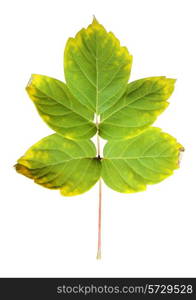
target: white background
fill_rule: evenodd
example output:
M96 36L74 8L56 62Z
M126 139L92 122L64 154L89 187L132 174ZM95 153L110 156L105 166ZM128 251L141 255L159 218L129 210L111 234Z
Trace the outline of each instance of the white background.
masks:
M196 18L196 1L186 0L147 0L95 1L25 0L1 1L0 14L0 52L1 95L0 178L0 276L61 276L65 277L126 276L131 277L168 276L196 276L196 241L195 237L196 221L195 173L196 165L196 97L195 93L196 79L196 49L195 40ZM34 106L28 97L24 89L32 72L47 75L63 80L63 52L67 37L74 36L77 31L91 23L93 13L108 30L112 30L120 40L122 45L126 45L133 55L132 80L144 77L163 75L177 79L176 88L169 107L158 119L155 124L176 137L186 148L180 169L176 171L174 175L158 185L150 186L146 192L135 194L119 194L103 185L103 257L101 261L96 261L97 231L98 187L82 195L71 198L62 197L58 192L45 189L35 184L30 180L16 173L12 166L25 150L37 141L52 132L38 115Z

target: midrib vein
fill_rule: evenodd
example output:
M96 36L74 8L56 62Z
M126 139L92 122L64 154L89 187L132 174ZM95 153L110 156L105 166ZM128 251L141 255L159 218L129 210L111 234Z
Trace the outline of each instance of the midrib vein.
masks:
M126 160L124 159L128 160L131 160L149 158L160 158L173 157L170 155L158 155L154 156L143 156L127 157L104 157L104 159L113 160Z
M98 115L98 59L97 44L97 33L95 34L96 48L96 58L95 56L96 64L96 115Z

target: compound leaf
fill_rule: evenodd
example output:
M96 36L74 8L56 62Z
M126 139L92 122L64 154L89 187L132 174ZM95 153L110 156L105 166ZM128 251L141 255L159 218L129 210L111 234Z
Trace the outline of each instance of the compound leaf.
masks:
M83 104L97 114L99 114L111 106L122 96L126 89L126 87L130 74L132 58L125 47L121 47L117 38L110 32L108 33L103 26L99 24L95 18L92 23L87 29L83 29L76 34L75 38L70 38L67 43L64 54L64 68L65 76L68 87L73 95Z
M96 157L96 149L93 143L88 140L76 141L65 138L57 134L53 134L46 137L35 144L19 159L15 167L18 172L30 178L34 179L35 182L47 188L54 189L60 189L62 195L67 196L74 196L85 192L91 188L96 183L100 176L101 170L101 163Z
M146 184L156 184L172 174L174 170L179 167L179 154L183 149L181 145L171 135L164 133L158 128L151 127L139 135L131 139L119 142L111 141L107 143L104 149L104 158L102 161L102 176L106 184L111 188L119 192L126 193L132 193L146 190Z
M33 75L26 89L30 97L33 101L41 117L56 133L43 139L31 147L18 161L16 165L16 170L24 175L33 179L37 183L45 187L53 189L59 189L63 195L70 196L83 193L92 187L101 176L109 187L117 191L127 193L142 191L146 189L146 185L160 182L171 174L179 165L179 153L183 148L173 137L156 128L150 127L156 119L168 106L168 100L174 89L175 80L163 76L145 78L128 83L132 62L132 58L126 47L122 47L119 41L111 32L107 32L103 26L94 18L93 22L85 29L80 30L75 37L68 40L64 52L64 71L67 84L47 76ZM100 158L100 150L99 135L97 138L98 156L94 145L89 139L94 136L97 131L100 136L110 141L104 147L104 157ZM96 113L96 125L93 121Z
M33 101L39 113L42 118L53 130L67 138L74 139L82 139L91 138L95 134L97 130L95 125L92 121L95 115L91 112L71 95L65 83L47 76L33 74L26 89L30 97Z
M99 126L99 134L104 138L109 140L112 139L128 139L138 134L148 127L156 120L157 116L163 112L168 105L167 100L173 92L174 88L175 79L165 78L167 77L151 77L142 79L129 83L126 92L120 100L101 115L101 123Z

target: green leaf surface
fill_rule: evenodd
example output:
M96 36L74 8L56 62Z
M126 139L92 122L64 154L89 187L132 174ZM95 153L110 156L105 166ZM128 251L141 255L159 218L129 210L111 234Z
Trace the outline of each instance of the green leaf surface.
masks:
M96 183L100 176L101 170L101 163L96 157L96 149L93 143L89 140L77 141L67 139L57 134L53 134L44 138L30 148L18 161L15 167L18 172L30 178L34 179L35 182L47 188L56 189L60 189L62 195L67 196L72 196L84 193L92 187Z
M147 128L156 120L157 116L163 112L168 105L167 101L174 89L175 80L169 78L163 77L151 77L142 79L132 82L128 84L126 93L124 94L122 98L106 111L101 114L101 123L99 126L99 133L101 137L108 140L113 139L119 140L120 139L128 139L140 133Z
M119 41L112 32L107 32L103 26L94 18L92 24L78 32L74 38L68 39L64 53L64 71L66 84L51 77L33 74L26 89L42 118L56 133L43 139L31 147L18 161L15 169L20 173L32 179L37 183L45 187L53 189L60 189L62 195L69 196L77 195L85 192L93 186L101 176L107 185L118 192L131 193L145 190L147 185L157 183L169 176L179 167L179 153L183 148L173 137L157 128L150 127L156 119L168 106L168 100L174 89L175 79L167 78L163 76L139 79L128 84L132 62L132 58L126 47L122 47ZM99 136L110 141L104 147L104 158L100 157L100 145ZM97 132L97 155L95 146L90 140Z
M72 96L67 87L65 83L47 76L37 75L33 74L26 89L30 97L33 101L39 113L42 118L53 130L67 138L72 139L83 139L90 138L96 133L97 129L95 125L92 121L94 117L94 114Z
M83 29L76 34L75 38L70 38L67 43L64 54L64 69L67 85L71 92L80 102L99 115L101 113L111 106L122 96L126 89L126 87L130 74L132 58L125 47L121 47L117 38L110 32L108 33L103 26L98 23L95 18L90 26L86 29Z
M164 133L158 128L151 127L141 134L131 139L119 142L109 142L105 145L104 152L104 158L102 161L102 176L106 184L111 188L119 192L126 193L132 193L146 190L146 184L154 184L159 182L171 175L175 169L179 168L179 152L183 150L182 146L171 135Z

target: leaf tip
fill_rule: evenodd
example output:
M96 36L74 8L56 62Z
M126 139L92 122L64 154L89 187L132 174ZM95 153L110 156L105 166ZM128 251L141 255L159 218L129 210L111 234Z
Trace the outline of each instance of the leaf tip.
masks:
M33 77L33 73L30 77L30 78L27 84L25 89L28 90L28 88L32 85Z
M174 86L177 80L176 78L167 78L170 84Z
M181 145L179 143L179 147L178 151L179 149L178 158L178 167L180 167L181 162L183 155L184 150L185 152L185 148Z
M27 177L32 178L33 178L33 177L29 169L25 166L19 163L16 163L13 167L15 168L16 172L21 174Z
M98 25L99 23L94 14L93 16L93 20L92 24Z
M17 163L12 166L16 171L17 166Z
M38 78L38 75L34 74L31 74L30 78L25 88L27 92L29 92L33 90L33 86L36 78Z

